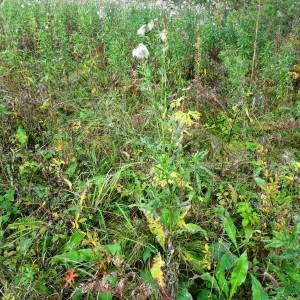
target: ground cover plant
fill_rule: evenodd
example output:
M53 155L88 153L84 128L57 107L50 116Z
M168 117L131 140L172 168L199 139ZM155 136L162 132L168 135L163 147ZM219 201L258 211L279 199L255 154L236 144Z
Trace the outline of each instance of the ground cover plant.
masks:
M297 300L300 296L300 220L299 211L300 189L300 104L299 18L300 3L294 0L212 1L118 1L0 0L0 295L1 299L179 299L251 299L255 300L282 299Z

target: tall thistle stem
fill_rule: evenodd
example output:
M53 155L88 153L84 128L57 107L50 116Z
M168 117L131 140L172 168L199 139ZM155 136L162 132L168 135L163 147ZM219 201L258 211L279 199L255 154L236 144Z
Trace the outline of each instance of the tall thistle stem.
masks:
M261 11L261 0L259 0L258 5L258 9L256 21L255 32L255 36L253 48L252 66L251 75L251 80L253 80L254 74L255 64L256 60L257 46L257 40L258 36L259 22Z

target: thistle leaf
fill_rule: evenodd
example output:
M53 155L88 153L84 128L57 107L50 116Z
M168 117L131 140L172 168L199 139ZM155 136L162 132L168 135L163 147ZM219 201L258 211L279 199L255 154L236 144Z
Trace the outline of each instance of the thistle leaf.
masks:
M144 211L144 213L146 217L148 222L148 226L151 232L155 237L157 241L164 250L165 248L167 234L166 230L161 223L159 217L155 218L150 212L146 211Z
M165 266L165 262L163 261L160 253L159 253L154 257L153 261L152 266L150 270L151 274L153 278L157 283L159 287L161 290L165 290L165 282L164 278L163 267Z

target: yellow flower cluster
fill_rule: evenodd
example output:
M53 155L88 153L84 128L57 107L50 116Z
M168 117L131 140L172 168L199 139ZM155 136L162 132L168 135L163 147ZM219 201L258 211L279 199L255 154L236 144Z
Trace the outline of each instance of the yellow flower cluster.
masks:
M159 167L156 171L154 176L152 182L154 185L155 186L157 186L161 188L164 188L169 185L178 187L179 188L187 188L191 190L192 190L192 187L191 187L189 182L184 181L182 177L177 172L173 171L168 174L164 173Z

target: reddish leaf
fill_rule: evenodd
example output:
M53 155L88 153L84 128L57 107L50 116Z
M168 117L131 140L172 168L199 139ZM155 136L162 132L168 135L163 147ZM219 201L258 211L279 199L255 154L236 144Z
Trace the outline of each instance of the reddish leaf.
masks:
M64 277L65 285L64 283L64 288L71 287L74 283L75 279L79 277L79 274L75 273L75 271L72 267L65 275Z

